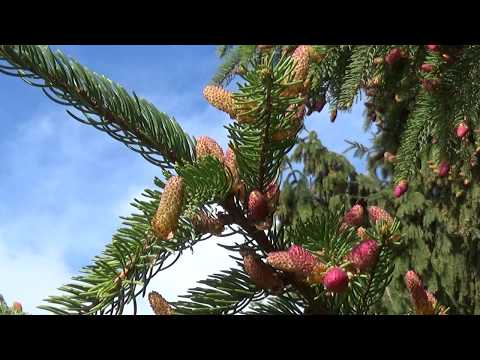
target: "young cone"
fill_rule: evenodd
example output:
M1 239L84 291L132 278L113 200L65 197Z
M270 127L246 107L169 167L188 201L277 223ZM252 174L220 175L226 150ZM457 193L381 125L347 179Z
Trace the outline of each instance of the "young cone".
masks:
M222 164L224 160L224 156L223 151L219 144L213 139L207 136L201 136L196 139L196 154L197 160L201 160L203 158L207 156L212 156L219 160Z
M270 265L275 269L287 272L296 272L297 268L288 251L279 251L275 252L269 252L266 262Z
M364 221L365 211L364 207L360 204L356 204L349 210L347 212L344 216L342 220L341 231L345 230L349 227L356 227L362 225Z
M379 247L378 243L374 240L365 240L352 249L352 250L347 256L347 260L349 260L358 271L363 272L369 270L377 261L379 253Z
M259 190L255 190L250 193L248 200L248 217L254 221L261 221L265 219L268 215L268 206L267 199Z
M387 222L385 223L390 224L394 221L393 220L392 216L385 210L379 207L375 206L372 206L368 207L368 213L370 221L372 224L376 224L377 222L382 221Z
M299 245L292 245L288 251L271 252L267 258L267 263L276 269L288 272L293 272L304 278L309 276L313 271L318 262L316 257Z
M220 86L214 85L209 85L205 87L203 92L204 96L209 103L216 108L229 114L231 118L235 118L236 114L236 108L232 93L226 90Z
M396 198L400 198L404 193L408 191L408 181L404 180L401 180L394 189L394 195Z
M308 276L313 270L313 269L317 263L316 257L302 247L298 245L292 245L288 251L290 257L295 265L297 272L304 276Z
M282 95L287 96L293 96L297 95L305 89L303 83L306 79L308 74L309 66L311 51L310 46L306 45L299 45L295 50L292 55L291 55L295 65L293 70L294 76L293 81L301 81L301 83L289 86Z
M423 315L429 312L431 308L431 304L429 300L427 292L424 288L423 282L419 276L413 271L411 270L406 273L405 277L405 281L406 285L411 297L412 302L414 306L417 315Z
M456 130L456 134L458 138L462 139L466 137L467 136L469 132L469 128L467 124L463 122L459 124Z
M171 315L173 314L173 310L167 301L158 293L154 291L151 291L148 296L149 302L153 310L156 315Z
M158 209L152 220L152 228L155 234L160 238L167 239L173 235L177 228L178 221L180 214L184 195L183 180L180 176L172 176L167 182L163 193L161 197Z
M448 162L444 161L442 161L439 166L438 169L438 173L439 177L444 177L448 176L448 175L450 171L450 166Z
M402 54L400 49L398 48L394 48L389 51L385 58L385 62L390 65L392 65L402 58Z
M329 291L335 293L341 293L345 292L348 288L349 279L347 274L344 270L339 267L333 267L327 271L323 280L323 283L328 292Z
M370 240L370 239L367 234L367 230L362 226L360 226L357 230L356 232L358 237L362 240Z
M251 251L240 251L244 261L243 263L245 272L247 273L252 281L258 288L271 291L274 293L279 293L283 288L283 283L276 273L273 268L264 263L260 258L260 257Z

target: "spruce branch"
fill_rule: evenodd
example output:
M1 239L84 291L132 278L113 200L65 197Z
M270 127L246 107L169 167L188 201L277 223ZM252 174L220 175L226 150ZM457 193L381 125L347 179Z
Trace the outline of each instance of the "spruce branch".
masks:
M129 217L123 218L125 227L119 229L112 239L112 243L107 245L102 255L95 257L92 265L84 267L81 275L73 277L73 282L58 289L65 294L51 297L45 300L52 305L43 305L38 307L57 314L121 314L125 306L131 302L135 304L137 296L145 296L146 287L150 281L158 272L163 271L172 266L178 260L183 250L204 239L197 237L192 237L193 231L187 219L182 219L174 239L160 242L156 236L151 232L150 223L157 209L161 192L146 189L144 195L149 201L137 200L131 204L142 212L138 214L134 214ZM164 187L164 183L156 178L155 182L157 186Z
M1 66L0 71L8 75L20 77L32 86L40 87L49 98L64 106L70 106L83 114L84 119L67 110L68 114L82 123L91 125L98 129L107 133L133 150L140 153L146 160L165 169L172 169L174 163L188 163L193 161L193 142L174 119L156 109L153 105L143 99L139 99L135 94L130 95L119 85L106 78L89 70L75 61L68 58L59 51L53 53L49 48L38 46L0 45L0 59L11 64L9 67Z

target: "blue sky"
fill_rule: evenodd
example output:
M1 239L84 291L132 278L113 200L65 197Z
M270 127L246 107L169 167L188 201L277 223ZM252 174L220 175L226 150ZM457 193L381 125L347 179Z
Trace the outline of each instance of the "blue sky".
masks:
M28 313L45 313L36 308L44 298L55 293L57 288L66 282L102 250L120 224L119 216L125 216L133 211L128 204L146 188L152 188L153 177L162 175L159 169L147 162L140 156L106 135L69 117L64 108L48 99L38 88L31 87L19 79L0 74L0 117L3 135L0 140L0 292L8 303L19 300ZM213 137L225 148L228 141L224 127L231 119L209 105L203 98L202 89L209 81L220 62L216 55L214 46L55 46L95 72L103 74L156 105L161 110L174 117L192 136L207 135ZM209 274L233 266L224 250L216 245L216 239L197 245L194 254L186 253L174 267L162 273L153 280L149 289L159 291L169 300L173 300ZM339 113L335 124L329 123L327 111L310 116L306 122L307 129L317 131L321 140L329 149L341 152L347 147L344 140L349 139L368 144L369 135L362 132L363 117L361 107L356 105L351 113ZM141 300L140 313L151 314L146 301ZM364 163L355 158L354 163L359 171L365 171ZM221 239L226 244L233 239Z

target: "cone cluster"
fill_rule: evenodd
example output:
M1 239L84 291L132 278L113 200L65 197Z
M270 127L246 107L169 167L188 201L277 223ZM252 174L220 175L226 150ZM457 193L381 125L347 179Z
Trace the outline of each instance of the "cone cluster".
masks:
M207 156L211 156L216 158L223 164L224 156L223 151L219 144L213 139L207 136L201 136L196 139L196 156L198 161Z

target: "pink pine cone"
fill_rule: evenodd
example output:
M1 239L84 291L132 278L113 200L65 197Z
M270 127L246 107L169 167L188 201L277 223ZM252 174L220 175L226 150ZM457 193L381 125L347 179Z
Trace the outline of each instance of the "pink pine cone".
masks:
M365 240L352 249L350 253L346 258L360 271L365 271L372 267L376 262L378 258L379 251L379 247L378 243L374 240Z
M393 48L393 49L389 51L385 58L385 62L390 65L391 65L398 61L402 56L401 50L398 48Z
M288 251L288 253L296 268L298 272L300 272L304 275L309 275L313 270L317 262L316 257L302 247L298 245L292 245Z
M448 162L444 161L442 161L439 166L438 171L438 173L440 177L444 177L448 176L450 170L450 166Z
M410 294L413 303L417 313L424 313L424 309L428 309L430 306L428 293L425 289L422 281L418 274L411 270L406 273L405 278L405 282Z
M469 131L469 127L463 122L459 124L456 130L457 137L461 138L462 139L467 135Z
M399 184L395 187L394 192L394 196L397 198L401 197L408 189L408 182L405 180L403 180L399 182Z
M336 293L340 293L345 292L348 288L349 279L347 274L344 270L339 267L334 267L329 269L326 274L323 280L324 285L327 290Z
M380 221L383 221L389 224L393 223L393 219L389 213L385 210L377 206L370 206L368 209L369 218L372 224L375 224Z
M359 204L358 204L356 205L355 205L349 210L347 212L344 216L342 222L342 228L344 229L349 226L353 226L354 227L362 225L362 224L364 220L365 210L363 206Z
M432 64L431 64L426 63L422 64L420 68L422 70L420 71L426 72L430 72L434 69L434 65Z

